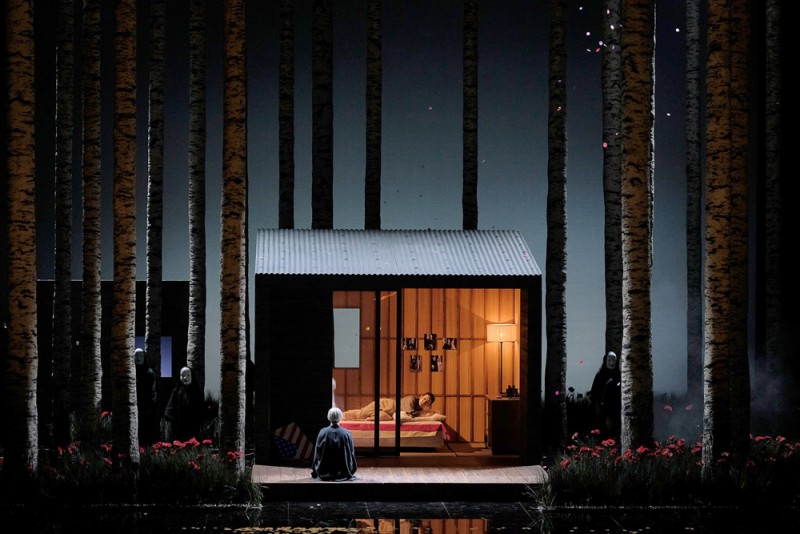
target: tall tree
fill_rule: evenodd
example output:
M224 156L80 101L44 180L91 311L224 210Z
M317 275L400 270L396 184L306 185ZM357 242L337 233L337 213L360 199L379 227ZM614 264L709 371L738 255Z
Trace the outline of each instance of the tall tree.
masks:
M606 315L605 338L605 354L612 350L616 354L621 354L623 323L622 318L622 276L620 191L621 157L621 117L622 113L621 90L621 48L620 44L621 20L621 0L603 0L603 39L601 72L603 107L602 125L603 139L604 245L605 275L605 307Z
M294 156L294 9L294 0L281 0L279 9L280 29L279 94L279 228L294 228L294 175L295 171Z
M165 0L153 0L151 5L150 24L150 38L148 152L147 225L146 256L146 268L147 272L146 289L145 344L145 356L148 367L154 368L156 376L160 376L162 322L163 232L164 132L164 88L165 66L164 50L165 46Z
M562 446L566 444L567 434L566 385L566 330L567 226L566 195L567 191L567 135L566 131L567 99L566 81L567 71L566 32L566 0L550 0L549 55L548 169L546 268L545 301L547 352L545 374L545 430L542 434L552 440L551 446Z
M189 293L189 318L187 352L187 365L193 370L201 390L204 390L205 374L205 346L206 324L206 232L205 228L206 188L205 163L206 155L205 141L206 135L206 44L205 33L206 25L205 0L192 0L190 6L190 71L189 178L190 268Z
M365 184L365 229L381 229L381 191L382 87L382 0L369 0L367 14L367 71L366 94L366 161Z
M785 243L793 240L794 236L787 235L784 226L788 216L784 198L786 194L781 164L783 159L782 138L784 105L782 101L783 74L782 31L782 2L778 0L767 0L766 4L765 115L765 130L764 241L764 253L763 264L765 283L765 305L764 320L766 359L759 367L758 382L773 390L785 387L781 380L775 379L784 375L783 363L790 346L788 342L789 329L797 327L786 322L787 265L788 259L782 252ZM780 391L776 391L779 398L787 398Z
M463 218L462 227L466 230L474 230L478 228L477 186L478 180L478 25L478 0L465 0L463 6L463 152L462 163L463 183L462 204Z
M623 0L622 63L622 102L623 106L622 129L621 220L623 269L623 335L621 376L622 374L622 417L621 440L623 450L643 445L651 446L653 438L653 388L651 306L653 174L654 74L655 33L655 5L653 0Z
M686 170L687 192L686 222L687 280L687 397L693 402L699 403L702 398L703 317L702 278L702 189L701 158L701 125L700 36L700 0L687 0L686 7L686 129Z
M750 42L750 32L747 0L731 0L731 76L730 99L731 112L730 227L730 304L731 308L730 325L730 377L731 443L729 449L733 454L734 461L741 466L748 459L750 439L750 376L748 346L749 258L748 235L748 197L749 111L748 98L749 72L748 50Z
M83 203L82 220L83 245L82 252L82 308L80 397L77 406L81 442L88 447L97 446L102 389L101 344L102 305L101 298L101 176L100 51L100 0L86 0L84 4L82 50L82 114L83 118L82 199Z
M72 280L72 165L74 82L74 0L59 0L58 13L56 68L56 136L55 185L55 271L52 326L53 394L52 398L53 436L54 444L65 445L71 441L70 428L70 387L72 340L71 330L72 320L71 284Z
M245 396L246 338L245 334L247 257L246 250L247 179L246 92L245 13L244 0L224 0L224 33L223 142L223 184L221 214L222 219L221 236L221 384L220 398L221 446L224 451L243 452L245 443ZM244 471L244 457L238 456L234 467L239 471Z
M38 367L37 321L35 189L35 109L33 0L20 0L6 5L7 81L7 153L6 157L8 222L8 305L9 309L7 366L3 372L5 401L3 406L7 417L4 447L4 472L12 476L38 470L38 411L36 394Z
M332 18L332 0L314 0L312 16L312 144L312 228L333 228L333 87L332 83L333 71L332 49L333 45Z
M730 224L731 114L730 92L731 74L731 41L730 0L708 3L708 51L706 69L706 158L705 213L706 225L704 243L705 283L704 298L705 308L704 331L704 403L702 453L703 464L702 475L705 480L712 480L716 474L716 461L723 452L729 451L730 439L730 378L729 373L730 347L730 258L731 228Z
M134 466L139 463L138 425L133 354L135 347L136 269L136 21L136 0L119 0L114 7L115 31L114 43L115 61L114 102L114 127L113 132L114 154L113 183L114 247L113 290L114 298L111 334L112 407L112 436L116 457Z

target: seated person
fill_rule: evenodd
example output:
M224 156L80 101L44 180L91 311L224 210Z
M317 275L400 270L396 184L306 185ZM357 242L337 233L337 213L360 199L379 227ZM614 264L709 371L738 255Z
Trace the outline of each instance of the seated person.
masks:
M349 430L339 426L339 422L342 418L342 412L338 407L334 407L329 410L327 415L330 425L322 429L317 437L312 464L312 477L324 481L345 481L354 479L357 466L352 435Z
M400 408L401 416L413 418L420 417L431 417L435 415L439 415L439 412L431 408L431 406L435 400L435 396L431 392L427 392L419 397L415 395L408 395L401 398L400 403ZM375 418L375 403L374 401L359 409L347 410L344 414L344 420L367 420ZM394 399L386 398L380 398L378 406L378 420L392 420L397 410Z

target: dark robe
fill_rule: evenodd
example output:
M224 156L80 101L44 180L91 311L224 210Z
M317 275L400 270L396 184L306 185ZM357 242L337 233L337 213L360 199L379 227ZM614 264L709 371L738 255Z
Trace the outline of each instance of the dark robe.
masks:
M197 385L195 379L187 386L179 382L173 390L165 408L164 418L172 424L172 439L186 441L194 437L200 440L204 416L205 402L203 394Z
M621 419L621 373L619 364L613 369L608 369L606 365L607 356L604 356L602 364L594 378L590 392L590 399L594 409L595 423L600 431L603 438L610 437L618 438Z
M341 427L336 423L332 423L327 427L323 428L317 437L312 466L312 477L325 481L345 481L354 479L357 466L352 435L350 431Z
M156 407L156 399L157 389L154 371L146 364L135 365L138 413L139 423L139 443L150 444L156 441L158 436L158 421Z

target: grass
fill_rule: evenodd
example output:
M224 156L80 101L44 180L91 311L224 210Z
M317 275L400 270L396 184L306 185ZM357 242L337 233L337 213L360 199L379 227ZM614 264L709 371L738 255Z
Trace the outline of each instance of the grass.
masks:
M545 462L549 480L538 491L530 490L530 495L545 506L763 506L800 506L800 441L769 435L751 436L749 458L740 466L734 465L726 452L718 459L713 481L704 481L701 476L701 411L674 395L660 395L655 400L655 434L657 438L652 447L641 447L636 450L621 451L617 440L601 438L599 430L592 429L591 405L588 398L570 391L568 398L568 419L574 431L568 444L562 452ZM685 432L698 437L695 441L677 437L671 432Z
M688 440L675 435L698 435L700 411L688 404L681 407L681 399L669 395L656 398L655 424L657 440L653 447L621 452L615 439L602 439L598 430L592 429L592 413L589 398L570 390L568 397L568 419L572 434L570 442L564 450L542 463L548 474L547 482L528 496L547 506L686 506L741 505L800 506L800 442L778 436L764 435L752 437L749 460L741 467L734 466L725 455L718 459L719 474L711 484L701 479L700 439ZM38 471L21 480L4 473L0 456L0 503L114 504L139 503L173 505L260 505L262 498L261 487L251 481L253 462L250 454L245 456L245 470L239 473L231 466L243 453L239 451L221 451L215 445L216 423L212 420L200 440L160 442L141 448L138 470L125 469L115 460L110 442L110 414L101 419L100 433L102 445L99 450L84 450L78 442L42 455Z
M215 504L222 505L243 504L260 505L262 495L260 486L251 480L252 461L245 456L245 470L239 473L233 466L244 453L240 451L220 451L211 439L198 440L193 438L187 441L158 442L146 447L140 447L140 461L137 469L124 466L124 462L115 457L110 439L103 439L99 450L85 450L78 441L42 454L38 470L21 478L5 474L0 460L0 501L8 503L37 503L66 505L124 504L135 503L177 505ZM110 436L111 414L105 414L101 419L101 436Z

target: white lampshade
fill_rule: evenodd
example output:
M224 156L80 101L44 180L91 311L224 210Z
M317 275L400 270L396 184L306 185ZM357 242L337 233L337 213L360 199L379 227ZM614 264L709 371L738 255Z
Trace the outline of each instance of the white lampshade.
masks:
M516 341L516 324L489 324L487 327L487 342L497 342Z

